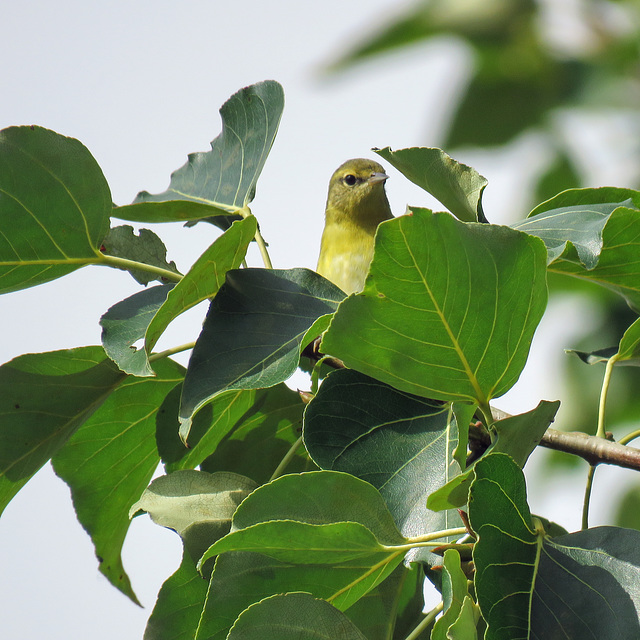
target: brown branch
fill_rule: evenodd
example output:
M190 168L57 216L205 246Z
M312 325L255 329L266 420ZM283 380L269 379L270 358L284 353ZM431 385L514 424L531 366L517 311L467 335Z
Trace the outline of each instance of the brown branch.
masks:
M316 362L322 359L327 365L335 369L344 369L346 367L342 360L331 356L326 356L319 351L319 347L321 340L321 335L312 342L307 345L300 354Z
M549 428L545 433L540 443L543 447L576 455L584 459L591 465L608 464L634 470L640 471L640 449L638 449L602 438L586 434L582 432L564 432Z

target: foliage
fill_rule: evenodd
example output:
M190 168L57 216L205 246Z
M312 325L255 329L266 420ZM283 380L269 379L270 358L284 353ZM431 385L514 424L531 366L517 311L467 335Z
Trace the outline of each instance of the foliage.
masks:
M142 512L181 535L185 549L181 566L163 585L147 628L146 638L431 638L596 637L636 638L639 634L640 533L632 529L587 526L588 492L583 531L573 533L530 513L522 467L537 444L545 438L561 403L542 401L536 410L510 417L495 416L490 403L517 382L547 302L547 275L556 272L609 288L636 309L640 307L640 276L634 254L640 232L640 193L622 188L568 190L537 206L528 218L508 227L487 223L481 201L486 179L437 149L380 150L379 154L450 209L439 213L416 207L379 227L373 262L363 291L350 297L309 269L273 270L250 203L284 109L282 87L270 80L241 90L222 107L223 130L208 153L192 154L162 195L140 194L133 205L113 208L107 183L89 152L79 142L38 127L12 127L0 133L0 285L5 293L40 284L90 264L128 270L138 282L161 281L114 305L102 316L103 345L21 356L0 367L0 509L4 507L48 459L71 489L77 516L94 543L102 571L116 587L136 601L120 557L130 518ZM616 348L582 357L606 364L597 441L587 452L577 438L564 448L596 464L604 460L640 469L636 450L626 446L638 433L612 444L605 438L604 407L614 365L638 365L639 322L632 323ZM223 233L182 276L154 233L109 225L116 218L140 223L222 220ZM183 312L206 299L212 300L201 333L194 342L158 353L153 348L169 324ZM283 384L307 357L313 362L312 391L298 394ZM422 587L425 574L442 593L442 605L423 615ZM266 268L247 268L243 257L253 238L261 249ZM193 351L186 371L170 357L186 348ZM160 461L167 473L147 486ZM338 369L325 376L325 361Z

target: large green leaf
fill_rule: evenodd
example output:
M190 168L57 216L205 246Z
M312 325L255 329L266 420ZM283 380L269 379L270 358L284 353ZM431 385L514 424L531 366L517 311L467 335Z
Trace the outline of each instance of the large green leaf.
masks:
M486 406L491 398L502 395L516 382L525 363L533 334L546 306L546 253L540 240L505 227L476 223L461 223L449 214L416 209L410 214L381 224L377 233L375 254L363 293L348 298L341 304L321 344L321 350L342 359L349 366L404 391L429 398L475 402Z
M52 460L55 472L69 485L78 519L92 539L101 571L111 583L137 602L127 575L122 564L122 546L130 524L128 514L130 508L146 488L159 462L155 441L155 417L164 397L182 378L184 368L171 361L158 362L158 377L144 379L129 377L118 387L55 455Z
M276 135L284 105L284 94L281 86L276 81L265 81L242 89L232 96L221 108L222 132L211 144L211 152L190 154L187 163L172 174L168 191L154 195L142 191L129 209L134 209L137 203L146 203L182 200L210 205L207 209L202 209L197 217L206 217L220 213L225 215L243 208L253 199L257 182ZM172 219L185 220L180 208L169 208L163 205L159 209L165 221ZM127 212L120 211L116 215L130 219L139 219L131 210ZM145 213L146 220L156 220L152 214ZM150 211L147 204L144 211ZM192 214L197 212L191 208Z
M600 527L554 538L546 537L540 520L532 519L526 501L526 489L523 474L514 461L504 454L491 454L478 462L475 468L476 477L470 491L469 514L471 526L478 535L473 554L476 571L475 587L482 614L488 624L486 640L509 640L514 637L563 638L637 638L640 633L640 593L637 586L640 581L640 531L609 527Z
M348 618L346 615L323 600L317 599L306 593L286 593L272 596L252 605L240 615L229 632L228 640L299 640L303 638L311 638L319 640L368 640Z
M204 554L201 562L219 553L238 550L259 552L286 564L304 565L308 568L324 566L324 574L315 575L316 585L313 591L314 595L329 598L337 608L346 608L385 578L401 560L406 550L402 545L405 540L398 531L380 495L371 485L347 474L324 471L297 475L284 476L259 488L246 498L234 515L231 533L218 541ZM216 581L217 566L212 577Z
M108 358L101 347L84 347L75 349L21 356L0 367L0 512L23 485L60 449L80 426L94 413L125 377Z
M180 413L183 432L187 433L192 416L201 407L219 393L233 389L267 388L285 380L292 375L298 365L301 343L307 331L319 317L333 312L344 295L337 287L317 274L306 269L278 270L243 269L228 271L226 281L212 302L202 330L191 356L183 390Z
M474 169L456 161L439 148L410 148L393 151L387 147L376 152L400 171L410 180L434 196L452 213L461 220L470 222L485 221L481 200L483 191L488 181Z
M457 514L437 513L426 509L426 497L460 472L458 464L453 461L453 453L457 446L457 430L448 406L405 393L353 370L343 369L329 375L305 411L304 442L312 458L321 468L345 472L367 481L379 490L394 517L399 530L408 538L430 532L462 525Z
M224 233L198 258L189 271L169 294L166 301L151 320L145 335L145 351L149 354L170 322L179 315L201 302L214 296L222 285L227 271L238 268L244 258L249 243L255 234L258 225L255 217L250 216L242 220L237 221Z
M532 632L539 638L567 637L572 638L616 638L632 640L640 636L640 531L614 527L598 527L556 538L546 539L542 551L532 602Z
M0 294L37 285L57 278L101 259L100 246L109 229L109 218L112 206L109 188L100 168L90 153L79 141L36 126L6 128L0 134Z

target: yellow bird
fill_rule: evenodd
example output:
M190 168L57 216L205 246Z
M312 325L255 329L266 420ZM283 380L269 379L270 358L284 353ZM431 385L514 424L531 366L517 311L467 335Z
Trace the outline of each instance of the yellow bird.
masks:
M338 286L347 294L362 291L374 250L374 238L378 224L393 217L384 187L387 177L382 166L373 160L363 159L351 159L342 164L335 172L330 180L325 217L325 225L322 237L317 272Z

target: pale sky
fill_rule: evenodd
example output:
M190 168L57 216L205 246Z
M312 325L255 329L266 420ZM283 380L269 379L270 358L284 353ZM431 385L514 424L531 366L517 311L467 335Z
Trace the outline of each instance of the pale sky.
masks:
M371 156L370 147L436 146L441 140L438 132L448 105L462 85L469 56L449 43L423 47L366 64L333 80L321 80L318 70L369 28L384 23L405 4L392 0L326 0L320 4L281 0L248 3L195 0L89 3L78 0L27 0L4 7L0 45L0 127L35 123L81 140L102 166L116 204L129 204L139 190L165 191L172 171L183 165L189 152L209 150L209 142L220 133L219 107L239 88L264 79L277 79L285 89L285 110L276 142L260 180L252 210L259 220L275 267L315 267L328 180L334 169L348 157ZM76 520L67 488L47 466L21 490L0 520L0 638L140 639L162 582L177 568L182 547L176 534L152 524L146 516L134 519L124 550L124 563L144 610L135 606L100 575L90 540ZM3 319L0 363L22 354L100 343L99 319L109 306L140 289L127 273L92 267L40 287L0 297L0 315ZM489 179L484 208L492 222L508 221L520 205L523 178L508 159L479 158L474 166ZM154 227L183 273L214 238L214 229L202 223L192 230L172 225ZM532 363L511 398L497 405L514 413L529 410L542 398L557 399L557 391ZM389 167L388 193L394 213L402 214L407 204L434 206L434 201ZM206 310L198 308L169 331L157 349L193 340ZM554 353L568 345L556 333L550 347ZM569 307L562 309L563 319L582 310ZM534 144L527 152L536 164L539 151ZM251 266L261 266L257 253L250 255Z

